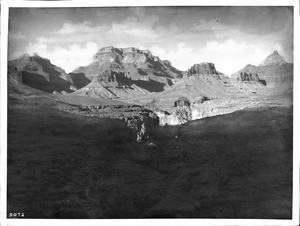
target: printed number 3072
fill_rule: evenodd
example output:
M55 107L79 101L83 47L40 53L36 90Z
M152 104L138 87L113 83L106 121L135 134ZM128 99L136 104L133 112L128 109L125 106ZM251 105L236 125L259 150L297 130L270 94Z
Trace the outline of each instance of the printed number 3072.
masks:
M15 218L20 218L24 217L24 213L9 213L9 216L8 217L12 218L17 217Z

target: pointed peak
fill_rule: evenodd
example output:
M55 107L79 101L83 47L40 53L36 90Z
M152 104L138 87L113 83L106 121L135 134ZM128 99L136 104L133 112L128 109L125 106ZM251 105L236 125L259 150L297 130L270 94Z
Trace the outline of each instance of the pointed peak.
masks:
M259 66L269 66L282 65L287 63L284 59L278 52L276 49L273 53L268 56L267 57Z

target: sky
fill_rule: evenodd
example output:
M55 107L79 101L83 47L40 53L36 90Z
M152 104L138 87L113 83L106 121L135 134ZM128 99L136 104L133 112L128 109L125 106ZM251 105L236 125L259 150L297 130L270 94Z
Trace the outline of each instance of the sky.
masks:
M91 8L11 8L9 15L9 61L26 53L30 54L37 53L41 56L50 59L52 63L70 72L80 66L91 64L94 54L103 46L112 46L120 48L131 47L150 50L152 54L158 56L163 60L169 60L173 66L181 70L186 70L194 64L204 62L213 62L217 70L228 75L236 72L248 64L258 65L270 54L276 50L289 62L293 62L293 7L266 7L262 6L254 7L241 6L237 7L201 7L119 7L109 8L105 7Z

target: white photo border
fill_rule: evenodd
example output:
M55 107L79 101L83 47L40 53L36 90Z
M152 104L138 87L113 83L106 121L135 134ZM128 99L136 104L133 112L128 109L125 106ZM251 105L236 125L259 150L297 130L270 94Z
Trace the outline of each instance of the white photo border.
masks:
M300 101L300 82L299 63L300 65L299 54L300 50L299 45L299 0L204 0L199 1L195 0L154 0L150 1L134 0L121 0L115 1L111 0L59 1L31 1L9 0L2 0L1 5L1 123L1 198L1 225L9 225L13 226L17 225L30 226L71 225L73 226L82 225L114 225L128 225L132 226L137 225L143 225L147 226L158 225L186 226L211 225L299 225L299 153L300 147L299 143L300 139L300 111L299 107ZM51 219L47 220L43 219L7 219L6 199L7 195L7 132L7 68L8 44L8 13L10 8L19 7L44 7L48 8L65 7L115 7L117 6L121 7L124 6L292 6L294 10L294 75L293 79L294 85L293 102L293 118L294 122L293 127L293 209L291 220L276 220L254 219L117 219L62 220Z

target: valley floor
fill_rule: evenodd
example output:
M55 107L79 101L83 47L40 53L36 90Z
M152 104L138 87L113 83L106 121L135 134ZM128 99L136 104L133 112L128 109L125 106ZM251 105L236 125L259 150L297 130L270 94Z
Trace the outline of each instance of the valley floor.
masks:
M8 116L8 212L23 212L26 218L239 218L290 219L292 215L293 121L292 107L272 107L261 109L251 109L189 122L183 125L158 127L153 136L156 146L151 146L133 141L130 136L130 132L123 121L116 119L89 117L60 111L51 105L11 97L9 101Z

